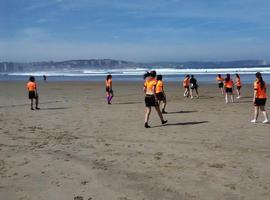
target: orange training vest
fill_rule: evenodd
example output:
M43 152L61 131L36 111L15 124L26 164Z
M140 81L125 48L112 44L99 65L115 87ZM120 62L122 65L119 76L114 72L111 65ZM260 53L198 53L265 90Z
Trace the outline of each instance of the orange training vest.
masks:
M157 82L156 89L156 93L164 92L163 91L163 81L162 80L158 80Z
M260 83L257 81L255 81L254 84L254 90L257 90L256 97L257 98L267 98L266 89L266 83L264 87L265 88L261 88Z
M28 91L35 91L37 87L35 82L28 81L30 82L27 83L27 87Z

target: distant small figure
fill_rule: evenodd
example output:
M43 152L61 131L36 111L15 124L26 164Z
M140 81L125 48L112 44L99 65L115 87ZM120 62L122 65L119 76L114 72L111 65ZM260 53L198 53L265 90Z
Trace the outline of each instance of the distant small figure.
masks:
M216 78L216 80L218 83L218 87L219 87L222 94L224 94L224 78L222 78L221 74L218 74Z
M198 88L198 84L196 78L195 80L194 75L191 75L190 82L191 95L190 95L192 100L193 96L194 98L193 93L195 89L196 94L196 98L199 98Z
M162 79L162 75L157 75L157 80L156 91L156 95L158 102L159 106L160 106L162 101L162 113L164 114L168 113L165 111L166 103L166 96L164 90L164 85Z
M189 97L190 95L190 87L189 89L190 83L190 79L189 81L190 77L189 75L186 75L183 81L183 86L185 91L184 92L184 97Z
M28 98L29 96L30 102L31 110L34 110L33 105L33 99L35 99L35 109L39 110L40 108L38 106L38 98L39 100L37 90L37 85L35 81L35 78L32 76L30 76L29 81L27 84L28 94Z
M110 104L111 104L112 99L114 96L114 94L112 88L112 76L110 73L109 76L108 74L105 82L106 86L106 93L107 103Z
M46 75L43 75L43 79L45 83L47 80L47 79Z
M228 103L228 95L230 95L232 104L234 102L233 93L233 84L234 86L232 79L230 78L230 74L227 74L226 78L225 79L224 85L226 94L225 95L225 100L227 105Z
M235 82L237 83L235 83L237 90L236 89L237 93L237 98L236 96L237 99L241 98L241 92L240 92L242 85L241 80L239 74L236 73L235 76L236 74L236 78Z
M253 101L255 110L254 111L254 119L250 121L253 123L256 123L258 118L259 112L260 109L265 119L262 123L269 123L268 117L267 113L265 109L266 100L267 100L266 88L266 84L264 81L260 72L257 72L255 76L256 76L256 79L254 83L254 94Z

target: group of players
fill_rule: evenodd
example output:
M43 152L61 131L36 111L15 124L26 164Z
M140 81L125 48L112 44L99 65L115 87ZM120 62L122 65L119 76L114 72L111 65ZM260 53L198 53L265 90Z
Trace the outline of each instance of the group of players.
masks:
M164 119L162 114L166 114L165 107L166 109L166 96L164 90L164 86L162 78L162 75L157 75L155 71L151 71L144 74L144 82L145 104L146 108L145 113L145 128L150 128L149 124L148 124L151 111L151 107L155 107L162 124L166 124L167 120ZM266 89L266 85L260 72L255 73L256 79L254 82L254 93L253 97L254 109L254 117L251 121L252 123L256 123L259 115L259 111L261 111L264 117L264 121L261 123L269 123L268 116L265 107L266 102L267 98ZM216 78L219 87L222 94L226 93L225 94L225 101L228 105L228 96L230 96L232 102L234 102L233 92L234 90L234 84L237 89L237 99L241 98L241 89L242 85L241 80L239 74L235 74L236 78L235 81L235 85L231 78L230 74L227 74L225 80L219 73ZM193 75L186 75L183 81L184 95L186 97L194 98L193 97L194 90L196 93L196 97L199 98L198 87L199 87L197 81ZM30 100L30 104L31 110L34 110L34 104L33 100L35 100L35 109L39 110L38 104L38 100L37 85L33 76L30 76L29 81L27 84L28 94ZM105 82L106 86L106 95L107 103L110 104L114 95L112 87L112 75L107 75Z
M269 123L268 115L265 108L266 102L267 101L266 84L260 72L255 73L256 80L254 81L253 88L254 90L253 95L254 113L254 117L251 121L251 123L256 123L258 118L259 112L260 111L261 111L264 117L264 121L261 122L264 123ZM241 80L239 74L235 74L236 78L235 80L235 84L234 83L230 76L230 74L227 74L225 80L219 73L216 78L217 82L222 94L224 94L224 90L225 92L225 101L227 105L228 103L228 97L230 94L231 102L234 102L233 92L234 88L234 85L236 86L237 96L238 99L241 98L241 92L240 92L242 85Z

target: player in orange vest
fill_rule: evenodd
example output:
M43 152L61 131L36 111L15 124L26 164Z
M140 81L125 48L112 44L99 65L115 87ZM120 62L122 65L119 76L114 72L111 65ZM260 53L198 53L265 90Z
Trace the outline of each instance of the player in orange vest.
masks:
M190 95L190 87L189 89L190 81L190 76L188 75L186 75L183 81L183 88L185 89L184 93L184 97L189 97Z
M145 81L144 85L145 99L146 112L145 110L145 128L150 128L150 126L148 124L149 118L151 111L151 107L155 107L162 124L168 123L166 119L165 121L160 110L160 108L158 104L156 95L155 90L156 92L156 87L157 81L155 77L156 77L156 72L154 71L149 72L151 73L147 72L144 76Z
M111 104L111 101L114 96L114 94L112 88L112 75L110 74L108 75L107 76L105 82L106 87L106 91L107 103L110 104Z
M228 101L228 95L232 96L231 97L232 104L234 102L233 93L233 86L234 84L231 78L230 79L230 74L227 74L227 75L224 82L225 91L226 95L225 93L225 100L227 105Z
M235 84L237 89L237 95L239 96L236 97L237 99L241 98L241 92L240 92L242 85L241 80L239 74L235 73L237 74L235 74L236 76Z
M224 77L223 79L219 73L216 78L217 83L218 81L218 86L220 89L222 94L224 94Z
M162 75L157 75L157 80L156 91L156 95L158 102L159 106L160 106L162 101L162 113L164 114L168 112L165 111L166 103L166 96L164 90L164 85L162 79Z
M253 101L255 110L254 111L254 119L250 121L253 123L256 123L258 118L259 112L260 109L265 119L262 123L269 123L267 112L266 113L265 106L267 98L266 88L266 84L263 80L262 76L260 72L257 72L255 76L256 76L256 79L254 83L254 94Z
M33 105L33 99L35 99L35 107L38 111L40 108L38 106L38 100L37 85L35 81L35 78L32 76L30 76L29 81L26 86L28 90L28 96L30 100L31 111L32 110L34 110Z

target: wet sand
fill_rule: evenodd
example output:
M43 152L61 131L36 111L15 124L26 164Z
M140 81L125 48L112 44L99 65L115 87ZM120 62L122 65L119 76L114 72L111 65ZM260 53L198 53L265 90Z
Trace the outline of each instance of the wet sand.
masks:
M253 115L252 98L252 87L245 85L243 89L243 98L231 104L226 105L224 98L219 92L216 84L210 85L200 85L199 90L202 96L198 99L187 99L183 97L183 90L179 83L167 83L165 87L168 101L167 112L165 117L168 121L168 125L162 126L155 111L151 113L149 125L150 129L144 129L144 98L142 90L143 83L114 83L115 98L112 105L107 105L105 100L104 82L56 82L38 83L39 87L40 105L41 110L31 112L28 100L24 82L0 82L0 199L11 200L63 200L71 199L102 200L192 200L198 199L207 200L270 200L270 124L250 124ZM269 111L269 101L267 107Z

